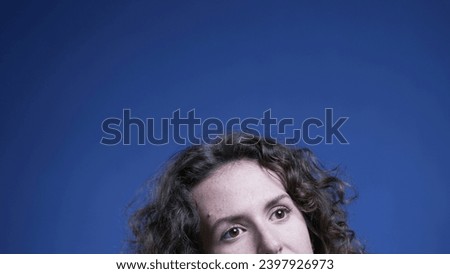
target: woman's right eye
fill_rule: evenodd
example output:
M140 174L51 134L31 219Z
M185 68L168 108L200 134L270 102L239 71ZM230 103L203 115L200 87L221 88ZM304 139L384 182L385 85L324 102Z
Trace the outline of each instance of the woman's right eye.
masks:
M228 230L222 235L221 240L231 240L236 238L242 234L242 233L246 231L242 228L238 227L232 227L232 228Z

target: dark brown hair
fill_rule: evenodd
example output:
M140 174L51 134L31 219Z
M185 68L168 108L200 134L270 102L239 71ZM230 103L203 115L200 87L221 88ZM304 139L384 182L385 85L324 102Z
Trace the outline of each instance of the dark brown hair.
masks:
M355 237L355 233L348 226L346 213L344 207L348 200L345 196L345 190L348 185L336 176L336 170L327 170L319 163L311 151L305 148L293 148L282 145L269 138L264 138L242 133L237 133L222 137L219 142L192 146L176 154L168 163L162 173L155 181L158 187L155 199L151 199L144 207L136 211L130 218L130 226L134 236L130 242L132 251L136 253L202 253L199 231L199 218L196 207L190 192L192 187L205 179L220 166L234 161L246 159L256 161L260 166L276 173L284 184L288 193L304 215L309 232L313 248L315 253L363 253L364 249Z

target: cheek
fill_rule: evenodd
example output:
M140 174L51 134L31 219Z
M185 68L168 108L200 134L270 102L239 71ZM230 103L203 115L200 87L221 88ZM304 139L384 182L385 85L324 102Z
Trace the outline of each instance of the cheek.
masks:
M301 241L309 241L309 235L308 230L304 222L302 222L299 220L292 220L294 221L290 222L284 226L285 231L286 232L281 234L285 236L285 237L296 240L296 242Z
M217 254L256 254L256 252L257 248L255 242L251 237L250 235L246 235L246 237L244 237L233 243L217 245L218 246L213 246L210 253Z
M312 253L312 247L309 235L308 229L303 219L304 218L294 218L283 227L284 231L280 232L282 238L285 245L289 247L289 249L296 253Z

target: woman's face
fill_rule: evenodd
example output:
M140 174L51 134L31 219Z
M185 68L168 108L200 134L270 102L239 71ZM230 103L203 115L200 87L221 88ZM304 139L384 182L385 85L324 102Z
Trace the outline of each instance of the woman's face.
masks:
M192 192L198 208L201 222L201 238L204 251L208 253L313 253L307 227L302 214L287 193L283 185L276 175L262 168L255 162L241 160L224 165L206 179L195 186Z

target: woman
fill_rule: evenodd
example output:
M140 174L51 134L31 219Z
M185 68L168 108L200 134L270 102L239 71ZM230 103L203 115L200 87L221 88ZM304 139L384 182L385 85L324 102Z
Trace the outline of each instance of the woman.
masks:
M355 238L354 232L348 227L346 216L343 206L347 201L344 192L346 184L320 165L309 149L290 148L277 143L273 140L242 133L228 135L213 144L194 145L175 155L168 164L156 182L159 188L156 197L131 217L130 223L134 237L131 242L133 251L137 253L342 253L363 253L363 248Z

